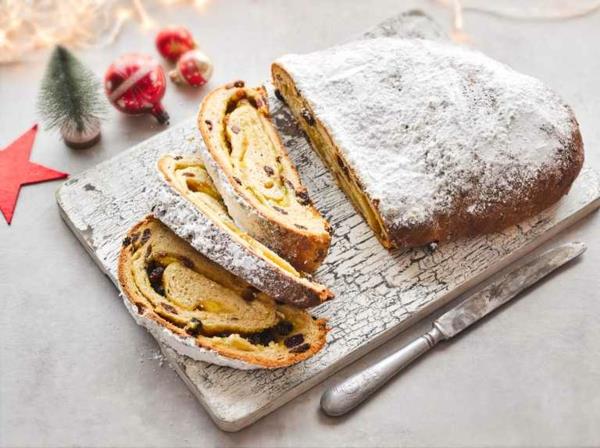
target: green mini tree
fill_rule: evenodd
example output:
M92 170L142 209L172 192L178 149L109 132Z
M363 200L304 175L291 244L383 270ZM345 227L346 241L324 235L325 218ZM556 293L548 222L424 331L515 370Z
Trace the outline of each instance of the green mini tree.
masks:
M92 71L84 65L68 50L62 46L57 46L52 53L43 80L38 99L38 108L45 124L48 129L59 129L67 145L76 148L90 147L100 139L100 122L106 111L106 103L100 92L101 84Z

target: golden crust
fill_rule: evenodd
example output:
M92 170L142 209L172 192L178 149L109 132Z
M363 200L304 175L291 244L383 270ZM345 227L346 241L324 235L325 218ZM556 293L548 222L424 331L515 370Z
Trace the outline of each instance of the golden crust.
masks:
M175 252L182 251L196 267L196 263L207 263L208 269L218 271L221 276L237 283L235 288L243 288L249 285L237 278L195 251L152 216L148 216L129 231L126 237L119 257L118 270L118 277L125 299L132 304L139 317L146 319L180 337L185 338L191 338L189 334L181 327L156 312L155 305L143 294L135 280L132 271L132 265L134 258L143 252L147 256L151 252L153 243L160 245L160 238L168 238L168 246L174 248ZM305 352L299 353L288 352L283 356L271 358L260 353L245 351L235 347L225 345L221 336L197 335L194 340L197 348L211 350L226 358L240 361L264 368L279 368L291 365L309 358L321 350L326 342L326 335L328 331L325 320L311 318L306 312L287 305L277 305L279 311L288 311L292 313L297 313L301 320L310 321L310 346ZM266 303L276 303L265 295L260 298Z
M326 256L331 240L329 224L312 204L297 172L270 119L266 92L263 86L255 89L245 87L241 80L213 90L203 101L198 117L198 127L205 142L208 154L202 154L210 173L226 203L230 214L238 224L254 237L286 259L297 269L311 273L320 265ZM243 135L244 155L254 146L248 143L252 135L273 149L274 153L263 149L254 152L264 157L267 152L273 160L263 166L266 174L260 169L253 170L244 163L239 163L232 157L236 149L237 135ZM265 200L265 188L261 193L262 183L247 185L248 180L239 179L246 172L254 178L266 177L264 184L271 191L284 191L285 206L271 199ZM243 108L252 112L240 117L233 115ZM253 122L260 131L256 136L249 127ZM245 123L247 129L240 128L239 123Z

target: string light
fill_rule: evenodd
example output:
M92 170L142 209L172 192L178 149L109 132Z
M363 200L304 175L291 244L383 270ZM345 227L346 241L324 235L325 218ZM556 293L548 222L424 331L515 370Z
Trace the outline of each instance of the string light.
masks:
M135 22L144 30L154 29L158 23L148 12L147 5L158 8L185 4L193 6L200 12L204 11L211 0L1 0L0 5L0 65L20 61L33 51L61 44L75 48L95 45L104 46L114 42L128 22ZM434 0L452 10L453 15L451 36L454 41L461 43L467 42L471 39L465 30L463 15L464 11L474 11L510 19L525 20L555 20L584 16L600 10L600 0L557 0L541 2L498 1L485 3L485 8L480 1L476 5L466 0Z
M144 30L154 29L158 24L148 12L147 5L152 6L153 10L175 5L191 5L201 12L211 0L30 0L1 0L0 5L0 64L6 64L20 61L34 51L60 44L75 48L109 45L117 39L127 22L135 22Z
M485 8L480 1L475 4L467 0L434 0L451 9L453 14L451 36L452 40L458 43L465 43L471 40L464 27L463 12L469 11L492 15L503 18L515 20L559 20L586 16L600 10L600 0L546 0L541 7L542 2L501 1L487 2Z
M148 30L154 28L156 25L156 23L149 15L142 4L141 0L133 0L133 6L139 19L141 26L144 30Z

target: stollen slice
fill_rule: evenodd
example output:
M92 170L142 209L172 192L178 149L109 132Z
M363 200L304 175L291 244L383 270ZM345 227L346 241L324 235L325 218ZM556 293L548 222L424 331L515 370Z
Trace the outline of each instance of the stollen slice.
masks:
M297 269L306 272L312 272L321 264L327 253L331 241L329 224L313 205L295 167L290 159L270 118L266 92L263 87L247 88L241 80L217 89L208 94L202 103L198 117L198 126L206 145L199 148L209 174L223 199L229 213L237 224L255 238L287 260Z
M151 215L132 228L124 240L119 259L118 276L125 304L137 323L145 327L159 340L180 353L193 359L240 369L273 368L285 367L307 359L319 351L325 344L327 330L325 320L314 318L305 311L286 304L281 304L202 255Z
M311 275L300 272L284 259L240 228L229 215L223 200L207 172L203 161L198 155L165 155L159 159L157 166L159 174L165 183L157 196L157 203L154 208L154 215L203 254L237 276L278 300L299 307L308 307L317 305L333 297L333 293L326 287L312 280Z
M577 121L570 107L540 81L520 73L476 51L440 42L412 39L374 38L303 55L287 55L272 63L272 75L277 94L288 106L314 148L332 172L340 186L366 220L385 247L410 247L497 231L535 215L556 202L568 192L583 163L583 146Z

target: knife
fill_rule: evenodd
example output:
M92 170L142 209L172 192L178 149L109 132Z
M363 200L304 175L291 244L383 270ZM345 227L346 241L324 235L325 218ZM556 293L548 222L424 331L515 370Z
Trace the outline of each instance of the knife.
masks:
M587 247L581 242L571 242L546 251L528 262L506 273L489 285L473 294L461 303L434 321L431 330L396 352L373 365L326 390L321 399L321 407L326 414L332 416L340 416L352 410L380 388L396 374L416 359L430 350L440 342L451 338L512 299L522 291L535 283L559 267L582 254Z

